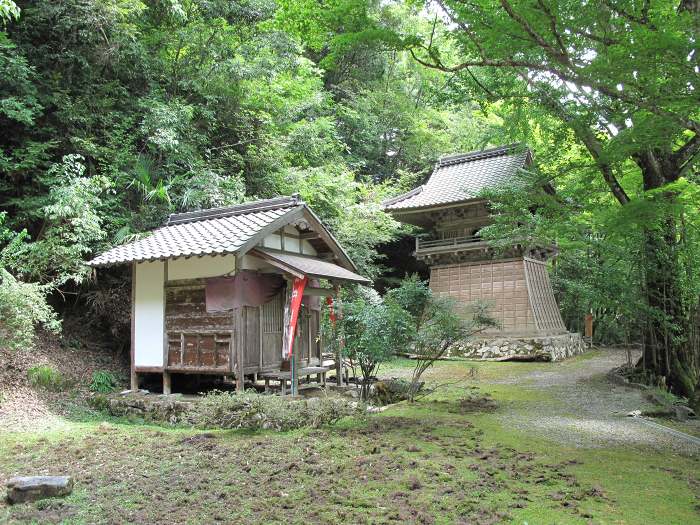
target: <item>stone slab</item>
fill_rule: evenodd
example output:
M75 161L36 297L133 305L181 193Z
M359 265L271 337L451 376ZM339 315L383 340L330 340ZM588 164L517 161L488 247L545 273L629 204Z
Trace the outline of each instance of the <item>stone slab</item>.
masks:
M53 497L60 497L68 495L73 491L73 478L69 476L27 476L25 477L14 477L7 481L7 498L12 503L19 503Z

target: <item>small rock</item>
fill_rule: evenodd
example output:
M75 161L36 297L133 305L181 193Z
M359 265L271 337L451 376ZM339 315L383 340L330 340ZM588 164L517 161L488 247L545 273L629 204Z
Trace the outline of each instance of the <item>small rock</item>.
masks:
M69 476L30 476L10 478L7 483L7 498L12 503L20 503L30 501L34 501L50 497L60 497L68 495L72 492L73 486L73 478Z
M694 418L696 415L692 408L682 405L674 405L673 407L675 411L675 416L677 420L681 421L685 421L690 418Z

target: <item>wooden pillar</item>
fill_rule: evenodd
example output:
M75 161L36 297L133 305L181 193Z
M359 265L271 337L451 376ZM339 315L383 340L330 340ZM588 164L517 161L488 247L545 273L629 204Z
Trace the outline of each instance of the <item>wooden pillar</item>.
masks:
M171 380L171 374L167 371L164 370L163 375L163 394L164 394L168 395L172 393Z
M163 359L163 394L168 395L172 393L171 374L166 370L169 365L169 338L167 330L167 317L166 313L167 293L168 271L168 263L167 259L164 263L163 297L162 312L163 310L163 347L162 351ZM182 351L184 355L184 347Z
M342 353L344 346L344 342L342 339L337 342L337 349L335 358L336 370L336 378L338 386L343 386L343 358ZM342 319L342 304L340 300L340 295L341 289L339 284L334 284L336 301L334 302L335 313L338 320Z
M242 307L233 311L237 321L235 326L236 334L237 334L235 347L236 361L236 388L237 392L242 393L245 389L243 367L243 354L247 339L245 330L246 324L245 318L246 316L246 309Z
M241 307L233 310L233 317L234 337L233 352L235 355L231 356L232 367L236 370L236 391L240 393L244 392L245 387L243 371L243 353L247 341L246 326L245 318L246 314L245 308ZM236 256L234 265L235 273L243 270L243 258L240 256Z
M135 307L136 285L136 263L132 262L131 271L131 308L130 331L131 340L130 341L130 386L131 390L138 390L139 386L138 380L138 376L135 370Z

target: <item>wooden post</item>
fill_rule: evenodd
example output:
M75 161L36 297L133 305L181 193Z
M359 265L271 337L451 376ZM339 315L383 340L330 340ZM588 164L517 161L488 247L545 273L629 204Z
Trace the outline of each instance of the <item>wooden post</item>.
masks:
M340 340L337 343L337 350L335 358L336 372L336 380L338 386L343 386L343 367L342 352L344 345L344 341ZM342 304L340 301L340 293L341 291L339 283L334 285L336 301L334 305L336 316L338 320L342 319Z
M171 379L171 375L168 371L164 370L163 375L163 394L168 395L172 393Z
M136 263L132 262L131 275L131 321L130 332L131 336L130 349L130 386L131 390L138 390L139 386L138 380L138 376L135 370L135 307L136 285Z
M298 395L298 374L297 359L296 352L292 351L291 357L291 395L294 396Z
M235 350L236 356L236 366L237 370L236 375L236 389L238 393L243 393L245 389L243 370L243 351L247 339L245 330L246 324L245 320L246 312L245 308L243 307L234 310L237 321L236 327L236 331L238 335L236 339L237 342Z
M243 370L243 353L246 343L247 337L245 316L246 312L244 307L240 307L233 310L233 316L234 338L233 351L235 354L235 363L236 375L236 392L243 393L245 389ZM235 258L234 266L235 274L243 270L243 258L237 255Z
M167 370L169 363L169 340L167 328L167 317L166 313L168 272L168 262L167 259L164 263L163 297L163 303L162 307L163 315L163 352L162 350L163 357L163 394L170 395L172 391L171 375Z

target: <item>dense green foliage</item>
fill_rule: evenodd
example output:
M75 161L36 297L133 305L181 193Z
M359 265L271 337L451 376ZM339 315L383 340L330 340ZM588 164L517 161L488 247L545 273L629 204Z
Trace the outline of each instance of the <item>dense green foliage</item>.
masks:
M53 290L59 308L72 295L88 307L87 320L124 337L121 302L127 276L118 270L93 281L83 261L104 248L130 240L161 223L168 213L222 205L299 192L345 245L363 273L375 278L382 268L374 246L394 238L399 225L380 210L379 202L386 196L411 186L439 154L483 145L497 122L442 104L437 96L444 81L441 74L423 69L407 56L379 44L348 40L347 24L338 17L352 16L354 31L372 19L396 28L409 23L409 9L356 2L329 5L327 12L301 2L198 0L39 0L1 3L0 68L0 207L6 214L0 244L0 266L22 282L40 283L48 294ZM339 43L330 57L325 41Z

